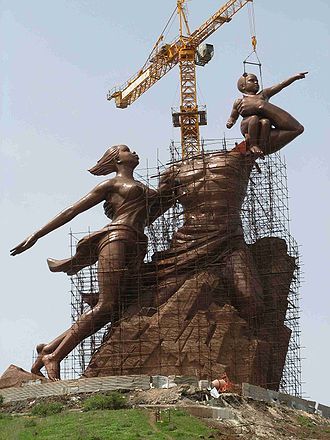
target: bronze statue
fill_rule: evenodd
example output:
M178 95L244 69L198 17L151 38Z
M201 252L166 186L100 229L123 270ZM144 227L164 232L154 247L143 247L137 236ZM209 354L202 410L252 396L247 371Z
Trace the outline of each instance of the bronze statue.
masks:
M286 275L286 293L280 294L283 305L278 319L281 336L279 361L272 358L272 341L279 337L266 327L265 311L273 314L274 304L265 294L252 253L244 240L240 213L252 169L258 156L272 154L285 146L303 132L303 126L289 114L263 99L241 99L237 106L237 112L245 118L254 116L267 119L272 126L265 141L258 146L260 153L254 149L246 155L246 141L229 151L202 154L173 164L161 176L158 191L152 191L133 178L133 171L138 163L138 156L125 146L111 147L90 171L101 176L116 171L116 177L100 184L82 199L58 215L46 225L12 250L12 256L25 251L43 236L66 223L77 215L102 201L106 202L106 214L113 219L110 225L84 238L78 243L76 255L70 259L48 261L51 270L72 274L98 260L99 297L95 306L83 314L75 324L48 345L41 344L37 347L38 357L31 370L39 375L41 367L45 366L49 377L54 380L60 379L60 362L77 344L109 322L114 323L106 341L94 355L85 375L142 374L176 374L193 375L198 369L200 377L205 377L206 371L220 375L231 361L233 346L230 340L232 326L239 329L237 350L245 351L241 362L231 366L241 372L233 375L237 380L278 384L285 358L290 332L284 325L286 303L294 262L282 259L289 268ZM143 268L147 280L146 297L136 303L129 312L121 315L120 322L113 317L130 272L138 274L145 254L147 241L143 228L172 204L175 199L183 206L184 223L174 234L170 247L166 250L155 254L153 263ZM214 365L209 362L215 352ZM202 340L198 330L205 332ZM162 358L165 364L159 372ZM244 364L249 364L245 374ZM262 380L256 378L260 372Z
M164 205L172 204L171 193L183 207L184 222L173 235L169 248L155 253L152 261L143 266L151 281L146 290L147 301L139 301L134 313L123 314L122 319L113 325L100 348L93 355L91 361L84 373L85 377L139 374L197 376L202 379L218 377L225 372L234 383L246 382L278 390L282 374L291 333L285 322L288 296L296 259L288 255L285 241L275 237L266 237L249 246L245 242L240 214L248 183L257 155L244 153L244 142L232 150L206 153L172 164L160 178L160 187L164 191L161 200ZM300 132L275 129L270 132L270 141L264 151L265 155L275 152L297 136ZM243 103L244 110L252 114L257 110L251 99ZM272 106L267 109L267 116L271 119L275 117Z
M158 279L176 274L178 279L181 274L189 272L189 268L200 267L204 260L206 265L216 261L222 261L224 279L232 286L235 293L237 307L244 318L255 317L263 312L262 290L251 257L244 240L240 214L250 175L257 155L246 155L241 153L244 142L229 152L207 153L174 165L167 170L160 179L160 185L168 195L170 188L175 189L177 199L181 204L185 213L183 226L174 234L170 248L156 256ZM294 139L304 131L303 126L288 113L262 99L241 99L236 110L245 117L258 114L271 121L274 126L270 131L267 145L261 145L261 153L267 155L276 152ZM165 301L171 293L168 288L160 298L160 302ZM173 289L178 287L173 283Z
M133 171L139 162L138 155L123 144L109 148L95 166L88 171L95 175L106 175L116 171L116 176L101 183L81 199L60 213L48 223L17 246L11 250L11 255L16 255L25 251L35 244L37 240L70 221L76 216L103 201L107 202L111 207L112 223L103 229L84 238L78 243L76 255L71 259L59 261L53 260L48 260L51 271L63 271L69 274L76 273L83 267L98 261L98 272L99 294L97 304L90 310L82 314L77 322L48 345L41 344L37 346L38 357L32 368L33 373L41 375L40 368L45 366L50 379L55 380L60 379L60 362L84 339L94 333L112 320L128 273L137 273L145 255L147 247L147 238L144 233L148 215L148 204L157 193L133 178Z
M302 126L289 114L280 108L268 103L270 98L295 81L304 78L308 72L302 72L272 87L266 88L259 92L259 85L257 77L254 74L248 73L243 74L238 80L237 85L239 91L243 93L243 97L235 100L231 114L226 124L227 128L231 128L236 122L239 116L243 117L241 124L241 133L245 138L249 151L258 156L262 156L268 144L271 130L284 130L300 134L302 130ZM251 101L254 105L255 110L251 113L244 109L244 102Z

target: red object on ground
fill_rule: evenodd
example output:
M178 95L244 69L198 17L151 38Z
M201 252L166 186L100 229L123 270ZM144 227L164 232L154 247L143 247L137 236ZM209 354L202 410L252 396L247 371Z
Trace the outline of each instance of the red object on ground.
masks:
M216 388L218 392L220 392L221 393L230 391L233 387L233 385L230 381L226 373L225 373L218 379L216 379L212 381L212 386Z

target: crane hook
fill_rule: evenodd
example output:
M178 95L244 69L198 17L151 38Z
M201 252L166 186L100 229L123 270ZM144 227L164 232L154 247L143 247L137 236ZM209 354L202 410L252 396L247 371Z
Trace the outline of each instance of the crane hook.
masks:
M253 50L256 51L257 41L256 37L254 34L251 38L252 42L251 40L252 44Z

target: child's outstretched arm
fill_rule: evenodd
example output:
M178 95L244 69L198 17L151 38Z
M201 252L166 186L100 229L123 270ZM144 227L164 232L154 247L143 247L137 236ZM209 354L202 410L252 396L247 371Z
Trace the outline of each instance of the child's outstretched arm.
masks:
M228 120L226 124L226 126L229 130L235 124L239 116L239 113L237 108L238 104L241 100L242 99L236 99L233 105L232 111Z
M308 72L301 72L303 73L299 73L280 83L271 87L265 89L261 92L268 98L269 98L278 93L284 88L290 85L297 80L305 78Z

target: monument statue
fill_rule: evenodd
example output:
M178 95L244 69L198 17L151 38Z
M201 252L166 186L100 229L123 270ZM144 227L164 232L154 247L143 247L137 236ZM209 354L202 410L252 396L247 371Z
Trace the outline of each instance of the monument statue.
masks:
M247 382L278 389L281 378L291 332L284 324L287 306L287 300L296 260L287 254L285 241L277 238L263 239L251 246L245 244L240 214L250 176L258 154L248 154L244 141L232 150L207 153L172 164L160 177L159 190L164 207L173 203L172 196L183 206L184 224L174 233L169 249L154 254L152 262L144 265L145 277L148 281L144 303L140 298L138 312L126 313L119 322L113 325L105 341L93 356L84 376L91 377L101 375L138 374L193 375L202 378L216 378L226 372L231 380L238 383ZM289 114L263 100L243 99L239 105L239 112L244 115L261 115L272 123L267 143L261 144L262 154L269 155L281 149L303 132L303 126Z
M108 323L113 320L127 276L127 272L137 273L145 255L147 247L147 238L143 231L146 225L148 202L156 195L155 191L133 178L133 171L140 161L137 154L124 145L118 145L109 148L95 166L88 171L95 175L106 175L116 171L116 176L103 182L98 185L80 200L60 213L48 223L10 251L13 256L25 251L35 244L37 240L70 221L76 216L103 201L108 202L112 208L112 220L111 224L96 232L87 236L78 243L76 255L71 259L59 261L48 259L49 266L52 271L63 271L69 274L75 273L87 265L98 261L98 274L99 294L97 303L92 309L81 315L78 321L70 328L47 345L41 344L37 347L38 357L32 368L32 373L41 375L40 369L45 366L50 379L55 380L60 378L60 363L66 355L72 351L76 345Z
M267 102L268 98L299 77L294 77L278 86L269 89L265 95L257 94L258 85L253 76L247 75L244 79L248 96L236 102L231 121L242 115L246 140L230 151L205 153L171 164L160 177L158 191L153 190L134 179L133 172L139 161L137 155L124 145L110 147L90 172L97 175L105 175L116 171L116 176L98 185L79 201L60 213L52 220L13 249L12 255L19 254L34 245L38 239L68 222L80 213L104 201L106 215L112 219L110 225L79 240L75 256L64 260L48 259L50 271L62 271L72 275L88 265L98 262L99 295L90 303L91 309L82 314L76 323L50 343L37 345L38 356L31 371L42 376L41 369L44 365L51 380L60 379L60 362L83 340L111 321L111 327L103 343L93 356L84 374L88 377L102 375L137 374L193 375L202 378L216 378L225 373L235 382L248 382L277 389L280 381L291 332L284 324L289 290L295 265L294 257L288 256L285 241L277 238L262 239L250 247L245 243L240 215L250 176L258 156L271 154L281 149L304 131L303 126L287 112ZM182 204L184 223L174 234L169 248L154 254L151 262L143 263L148 243L143 229L176 202ZM124 307L120 303L125 291L129 299ZM268 127L259 130L259 125Z
M257 278L248 257L240 252L241 247L246 248L244 240L240 214L252 168L255 163L255 157L246 157L239 146L228 152L220 152L204 154L193 159L188 159L172 166L164 173L160 180L160 188L164 194L170 194L170 189L174 190L177 199L183 208L185 220L183 226L174 235L170 249L164 252L158 263L158 277L173 271L179 274L186 271L192 261L199 260L199 265L206 255L209 262L213 255L218 260L225 256L227 274L233 281L243 314L247 316L255 316L258 308L256 301L259 296L260 288L256 282ZM302 133L304 129L302 125L288 113L262 99L243 99L238 105L239 112L247 117L251 115L261 115L271 121L274 126L270 130L267 143L262 144L262 154L267 155L278 151ZM241 284L242 280L235 272L242 272L242 267L244 274L244 288ZM246 148L246 142L240 145ZM172 260L173 255L177 261Z
M259 85L257 77L253 74L245 73L240 77L237 83L238 90L243 93L243 97L238 99L234 102L231 114L226 124L227 128L231 128L236 122L239 116L243 117L241 124L241 133L244 136L250 152L262 156L264 151L267 146L272 125L276 129L292 131L301 130L301 127L294 118L285 111L280 108L268 103L270 98L295 81L304 78L308 72L299 73L280 83L271 87L266 88L259 92ZM252 101L254 104L255 111L250 112L242 105L247 101Z

